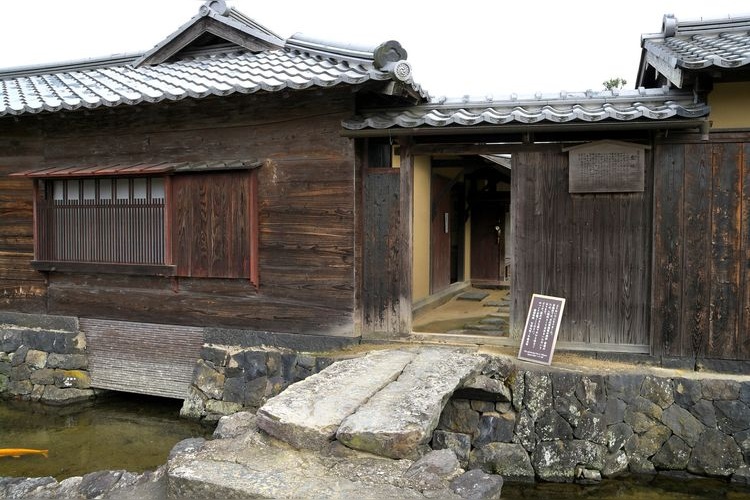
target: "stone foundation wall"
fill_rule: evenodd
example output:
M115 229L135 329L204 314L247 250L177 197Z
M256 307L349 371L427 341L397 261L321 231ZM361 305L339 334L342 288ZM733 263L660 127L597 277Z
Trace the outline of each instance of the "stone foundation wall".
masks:
M589 482L626 473L654 473L662 471L728 478L746 484L750 473L750 382L712 376L701 378L669 378L646 374L588 375L550 371L519 371L512 361L494 358L481 374L456 392L445 408L430 443L433 449L452 449L465 467L502 475L505 479L522 481Z
M85 340L83 334L79 332L77 320L73 318L11 313L1 313L0 318L0 396L8 398L18 398L52 404L65 404L94 398L94 391L90 386Z
M183 404L181 415L188 418L210 421L216 421L222 416L231 414L245 409L256 410L269 398L278 394L291 384L318 372L342 357L333 358L326 355L300 352L278 347L241 347L208 344L203 347L200 358L196 364L188 397Z

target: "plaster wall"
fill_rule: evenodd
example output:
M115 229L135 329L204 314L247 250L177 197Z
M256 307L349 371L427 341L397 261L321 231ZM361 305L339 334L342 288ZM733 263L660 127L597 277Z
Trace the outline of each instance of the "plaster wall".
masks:
M709 94L708 103L711 108L710 118L713 129L727 129L746 128L750 127L750 82L734 82L732 83L722 83L716 84L713 91Z
M429 157L416 157L414 165L414 196L413 273L413 300L417 301L428 296L430 291L430 223L431 166Z

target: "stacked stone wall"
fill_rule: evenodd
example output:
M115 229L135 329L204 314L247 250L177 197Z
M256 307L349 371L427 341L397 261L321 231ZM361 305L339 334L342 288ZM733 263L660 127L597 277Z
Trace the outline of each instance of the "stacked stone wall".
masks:
M92 399L95 394L91 386L84 335L79 332L76 318L29 315L13 313L3 313L0 317L0 396L7 398L16 398L52 404L64 404Z
M231 414L245 409L256 410L269 398L278 394L291 384L304 379L322 370L341 357L334 358L323 354L296 352L290 349L271 347L238 348L234 346L214 345L205 345L195 366L192 383L180 414L187 418L209 421L216 421L222 416Z
M481 374L456 392L445 408L431 442L432 449L453 449L464 467L502 475L505 479L522 481L589 482L628 473L651 474L659 472L727 478L746 484L750 473L750 382L705 375L701 378L666 377L649 374L621 374L593 375L547 371L521 371L509 360L493 359Z

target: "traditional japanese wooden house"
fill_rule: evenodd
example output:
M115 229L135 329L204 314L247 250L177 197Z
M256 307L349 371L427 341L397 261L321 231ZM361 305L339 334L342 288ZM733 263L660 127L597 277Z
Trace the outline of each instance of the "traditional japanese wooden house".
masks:
M413 81L405 50L395 41L370 48L343 46L297 35L286 40L219 1L211 0L181 28L147 53L103 60L0 71L0 307L11 322L15 313L77 317L92 356L94 383L103 388L124 388L139 370L184 359L183 380L204 341L234 344L268 343L300 348L340 346L369 339L409 339L414 304L471 282L512 281L511 339L460 339L516 344L532 292L568 298L559 347L669 356L750 359L746 197L748 121L737 109L748 109L748 58L732 48L748 40L747 20L684 24L666 20L664 33L645 37L638 89L534 96L504 100L434 101ZM684 47L719 38L730 44L729 51L694 62L675 57Z
M358 306L361 263L361 160L355 142L341 136L341 122L362 106L419 103L427 97L412 80L406 52L396 41L373 47L344 46L301 36L283 39L219 0L202 5L198 14L146 54L39 67L0 71L0 307L5 311L79 318L93 361L94 384L107 388L132 379L135 371L184 359L183 377L189 377L207 328L239 345L245 336L269 332L335 339L318 346L345 344L361 335Z
M466 241L476 248L478 231L491 240L506 210L512 222L510 273L512 285L511 344L518 342L533 292L567 298L559 346L603 352L625 351L668 358L750 360L748 255L750 224L747 189L750 94L750 62L747 52L749 18L678 23L674 17L665 16L663 32L643 36L641 64L636 89L534 96L491 101L449 100L395 109L369 110L343 123L348 136L358 138L399 137L401 148L401 186L391 185L390 190L400 190L400 212L424 210L424 196L418 198L420 180L439 177L444 166L450 180L480 187L466 190ZM400 263L383 256L376 269L417 269L417 243L401 247ZM387 235L399 233L402 244L418 234L411 221L402 219L399 226L382 227L375 241L387 241ZM511 155L509 171L485 170L479 159L502 153ZM402 282L401 293L383 294L408 312L411 306L408 286ZM372 170L364 174L366 196L383 182ZM365 274L364 291L381 282L379 275ZM380 326L387 331L405 331L404 325L386 324ZM464 268L469 281L476 276L474 262ZM365 302L362 309L383 310L384 305ZM366 208L383 210L383 203L369 203Z

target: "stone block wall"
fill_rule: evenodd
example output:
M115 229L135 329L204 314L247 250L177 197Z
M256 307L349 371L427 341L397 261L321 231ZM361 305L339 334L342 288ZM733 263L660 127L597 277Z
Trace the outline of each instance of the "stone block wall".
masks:
M291 384L318 372L333 363L336 359L320 354L297 352L290 349L263 346L242 348L234 346L207 344L202 348L201 355L195 366L192 383L181 411L183 417L208 421L216 421L222 416L231 414L245 409L256 410L269 398L278 394Z
M464 467L502 475L505 479L520 481L589 482L626 473L650 473L664 472L725 478L747 484L750 472L750 382L737 378L669 378L648 374L590 375L549 371L520 371L511 361L494 359L481 374L456 392L445 408L430 443L433 449L453 449Z
M20 314L21 313L1 313L0 318L0 396L8 398L18 398L52 404L64 404L87 400L93 398L95 394L90 385L85 340L83 334L79 332L76 318Z

